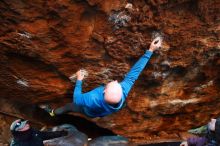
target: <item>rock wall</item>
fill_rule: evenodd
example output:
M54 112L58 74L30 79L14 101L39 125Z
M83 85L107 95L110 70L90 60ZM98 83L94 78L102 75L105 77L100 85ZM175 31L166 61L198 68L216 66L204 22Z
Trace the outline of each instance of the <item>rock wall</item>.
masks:
M119 112L103 118L89 119L102 127L110 129L115 133L124 136L137 143L144 143L158 141L179 140L189 128L204 124L212 117L220 116L220 100L219 96L220 82L220 46L219 42L220 32L220 18L219 13L220 2L216 0L151 0L147 1L141 0L71 0L53 1L35 0L31 1L15 0L0 0L0 9L0 102L1 124L9 126L11 121L9 115L31 119L36 122L40 121L29 111L34 109L34 105L38 105L42 103L47 103L57 107L71 101L74 84L67 78L81 68L87 69L89 75L84 82L83 89L85 93L102 83L106 83L112 79L121 80L124 75L148 47L151 41L152 32L157 31L163 33L165 39L162 50L155 53L128 96L126 107ZM0 136L4 140L7 133L3 132Z

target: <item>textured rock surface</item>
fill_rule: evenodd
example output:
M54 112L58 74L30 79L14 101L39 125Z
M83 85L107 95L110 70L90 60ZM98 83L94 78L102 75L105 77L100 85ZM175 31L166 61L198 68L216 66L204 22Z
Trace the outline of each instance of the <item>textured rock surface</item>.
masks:
M6 130L12 120L9 115L31 119L36 122L40 121L32 113L33 106L42 103L50 103L54 108L71 101L73 84L69 81L68 77L82 67L90 73L83 86L85 93L101 83L105 83L112 79L122 80L123 76L141 55L148 46L151 40L151 32L160 30L165 36L165 42L162 50L154 55L129 95L126 107L119 112L104 118L90 119L100 126L107 128L118 134L122 135L137 143L144 143L154 141L164 141L172 139L181 139L181 135L189 128L206 123L210 117L220 116L219 102L220 76L220 46L219 42L220 32L219 0L177 0L173 1L169 0L129 1L133 5L132 9L124 10L128 1L116 0L75 0L51 1L37 0L33 1L11 0L0 0L0 9L0 104L1 119L0 128ZM1 132L0 142L6 142L7 132ZM109 22L114 14L120 14L117 20Z

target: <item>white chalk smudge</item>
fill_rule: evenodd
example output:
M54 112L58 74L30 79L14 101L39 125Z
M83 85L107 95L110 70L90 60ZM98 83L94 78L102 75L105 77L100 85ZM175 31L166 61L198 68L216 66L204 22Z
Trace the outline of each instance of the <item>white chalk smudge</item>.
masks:
M200 91L208 87L213 85L213 80L212 80L208 82L207 83L195 88L194 91Z
M164 79L171 73L169 72L166 72L162 73L162 78Z
M31 34L27 32L22 32L24 33L16 33L22 37L30 39L31 37L32 39L32 35Z
M158 105L158 102L156 101L151 101L150 103L150 107L153 108Z
M159 38L162 42L164 37L164 36L162 32L156 31L155 30L152 34L152 38L151 36L152 40L152 42L155 38Z
M162 62L161 65L165 65L170 66L170 62L167 60L166 60Z
M153 72L152 74L154 78L158 78L162 76L161 72Z
M168 103L174 105L181 104L179 105L184 105L193 103L197 103L201 100L196 98L195 98L193 99L182 100L180 99L168 100Z
M111 72L110 71L110 69L109 68L105 68L98 74L103 74Z
M127 3L125 7L126 9L130 9L133 10L133 5L131 3Z
M115 27L115 29L119 29L121 27L125 27L129 24L128 23L131 19L132 18L123 11L119 12L116 12L111 14L109 18L109 21L113 23L114 23Z
M163 102L151 101L150 104L151 109L152 108L159 105L172 105L170 106L176 105L183 106L188 104L197 103L201 100L197 98L191 98L193 99L188 99L184 100L180 99L168 100Z
M85 79L86 78L87 78L89 74L88 74L87 70L83 69L80 69L81 72ZM72 75L68 78L72 81L71 82L77 81L76 80L77 76L76 73Z
M159 72L153 72L152 74L155 79L157 79L161 77L163 79L165 79L169 74L169 72L163 72L165 73Z
M16 81L17 83L18 84L25 87L29 87L29 84L26 80L20 79Z

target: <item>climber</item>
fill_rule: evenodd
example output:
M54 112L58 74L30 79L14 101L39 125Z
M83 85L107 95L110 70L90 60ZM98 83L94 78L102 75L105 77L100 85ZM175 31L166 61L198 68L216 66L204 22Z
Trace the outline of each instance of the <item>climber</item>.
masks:
M193 131L194 133L199 134L203 133L205 135L198 137L191 137L187 139L188 140L183 142L179 145L182 146L214 146L219 146L220 144L220 118L216 119L211 119L209 123L206 125L201 127L194 130L191 130L191 132Z
M146 51L146 52L136 63L131 69L125 77L123 81L119 83L118 81L113 81L109 83L105 86L101 86L96 88L91 91L86 93L82 93L82 82L84 78L83 74L80 70L76 73L77 79L74 91L73 99L73 103L69 103L64 106L54 110L53 110L47 105L40 108L42 108L48 112L51 116L60 115L67 112L76 112L81 113L87 116L92 118L97 117L102 117L110 114L119 110L123 107L126 98L135 81L138 77L146 65L151 56L154 51L160 47L161 47L162 42L162 38L158 37L152 41L149 50Z
M19 119L17 120L16 120L11 124L10 128L13 138L11 142L10 146L44 146L43 141L46 140L55 138L65 136L69 133L68 132L63 130L64 131L47 132L39 131L32 128L31 128L30 124L26 121Z

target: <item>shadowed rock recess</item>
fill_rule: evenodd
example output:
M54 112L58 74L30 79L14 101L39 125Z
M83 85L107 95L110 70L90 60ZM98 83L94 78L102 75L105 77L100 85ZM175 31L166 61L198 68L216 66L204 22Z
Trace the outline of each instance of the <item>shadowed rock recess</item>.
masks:
M44 103L57 107L72 101L72 91L74 84L67 78L81 68L87 70L89 75L85 80L83 86L84 93L101 84L113 79L121 80L130 68L148 47L152 39L151 34L155 31L163 33L165 40L162 48L159 52L155 53L128 96L126 106L118 112L103 118L87 119L101 127L109 130L116 134L124 136L134 143L145 143L176 140L180 140L185 136L188 129L204 124L212 117L220 116L220 39L220 14L219 10L220 4L219 0L105 0L69 0L55 1L35 0L31 1L19 0L0 0L0 115L0 143L8 143L10 134L9 127L12 121L17 117L29 119L34 124L39 127L44 125L53 126L53 120L45 113L36 109L37 105ZM72 114L84 118L82 115ZM130 7L126 9L128 2Z

